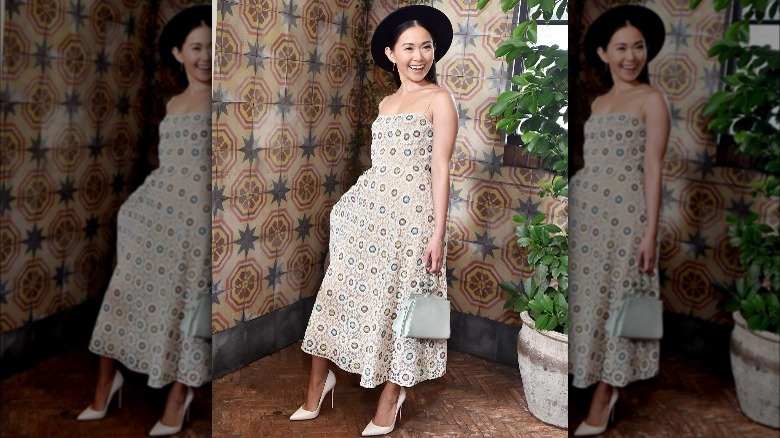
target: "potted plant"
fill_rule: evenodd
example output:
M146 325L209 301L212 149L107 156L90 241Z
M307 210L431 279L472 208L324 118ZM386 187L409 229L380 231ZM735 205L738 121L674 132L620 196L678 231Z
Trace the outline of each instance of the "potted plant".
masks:
M542 213L531 219L519 214L513 218L518 245L527 251L528 265L533 268L532 276L519 284L504 282L500 287L510 295L504 307L520 312L522 324L518 339L518 360L526 400L533 415L544 422L564 428L568 427L568 233ZM495 57L504 57L508 64L519 57L523 60L523 71L512 76L513 89L501 93L490 109L491 116L498 117L497 128L511 134L520 131L526 154L539 158L540 164L555 174L551 181L541 184L540 196L550 196L565 202L568 194L568 131L565 125L568 121L568 52L557 47L537 44L537 22L549 23L555 15L559 20L567 10L567 0L528 0L529 18L515 27L511 36L496 50ZM520 0L501 0L502 11L506 12L516 7ZM478 0L478 9L484 8L491 0Z
M717 285L726 297L723 302L724 307L733 313L735 324L731 337L731 362L740 408L751 420L776 428L780 428L780 374L780 243L777 226L762 222L758 214L753 213L742 217L728 216L730 245L739 250L739 262L746 274L728 286ZM777 175L780 170L780 115L778 111L778 91L780 87L780 53L767 46L750 45L750 20L760 21L777 16L778 3L774 2L770 8L764 0L741 0L742 16L730 25L723 38L709 50L708 56L717 56L721 63L732 59L736 68L734 73L724 77L723 81L728 88L713 94L702 110L703 116L710 117L709 128L721 135L721 139L732 137L737 153L752 160L753 164L765 177L754 186L753 196L759 199L776 199L780 194L780 185ZM733 0L715 1L715 9L719 11L732 6ZM693 0L690 8L695 9L702 0Z

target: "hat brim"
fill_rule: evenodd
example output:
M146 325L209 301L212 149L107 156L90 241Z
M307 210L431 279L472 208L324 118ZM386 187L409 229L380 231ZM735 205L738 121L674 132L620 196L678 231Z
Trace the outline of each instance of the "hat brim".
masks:
M600 41L608 41L611 36L604 34L614 27L608 25L617 22L623 23L627 21L642 32L647 46L647 62L656 57L662 48L665 37L665 25L659 16L653 11L645 7L633 5L626 5L609 9L593 21L588 28L584 41L585 59L592 65L599 66L603 63L596 52Z
M392 63L385 54L385 48L390 46L391 33L400 25L411 20L418 20L430 32L435 44L434 57L437 62L446 54L451 45L453 37L453 29L449 18L442 12L430 6L422 5L410 5L398 9L390 14L377 25L371 40L371 53L375 63L381 68L387 71L392 71Z

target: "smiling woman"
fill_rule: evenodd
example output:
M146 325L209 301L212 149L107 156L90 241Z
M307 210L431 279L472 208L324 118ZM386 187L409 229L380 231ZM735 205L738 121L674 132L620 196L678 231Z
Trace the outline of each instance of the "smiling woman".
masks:
M648 297L660 298L657 258L657 242L661 187L661 165L668 141L670 122L665 100L661 92L648 84L647 64L660 50L664 37L664 25L654 12L639 6L623 6L608 11L591 24L585 39L586 56L593 65L605 71L609 91L593 100L591 114L585 126L584 166L570 181L569 227L570 231L569 294L570 341L569 368L575 387L584 388L597 383L587 417L575 432L576 436L596 435L604 431L618 398L618 387L624 387L634 381L652 378L658 373L659 339L635 339L611 334L606 328L608 316L617 314L625 296L632 296L635 289Z
M194 319L191 310L199 297L210 295L210 197L209 190L211 63L211 11L207 5L183 10L167 24L160 37L159 51L164 63L179 71L187 86L184 91L167 102L167 115L160 125L160 164L120 208L117 221L117 264L102 303L89 346L89 350L101 357L93 402L77 418L82 421L103 419L116 392L121 406L121 394L124 378L117 366L117 361L130 370L148 375L147 385L158 388L171 384L163 415L150 432L152 436L170 435L180 431L194 394L192 389L211 379L211 341L187 332L179 325L182 319Z
M364 436L382 435L394 430L396 418L406 397L405 387L442 376L446 370L447 339L417 339L394 332L394 321L403 303L446 270L445 238L449 191L449 164L457 132L457 118L453 98L437 85L435 63L449 48L453 34L451 23L442 12L427 6L408 6L391 13L377 27L370 47L377 66L394 73L399 89L379 102L379 115L372 125L371 166L334 206L331 213L330 263L318 294L301 348L313 358L306 402L291 416L290 420L309 420L317 417L324 398L336 385L335 373L328 369L331 362L346 371L361 374L360 386L372 388L385 383L375 415L363 432ZM436 279L438 286L432 291L437 297L446 298L446 282Z

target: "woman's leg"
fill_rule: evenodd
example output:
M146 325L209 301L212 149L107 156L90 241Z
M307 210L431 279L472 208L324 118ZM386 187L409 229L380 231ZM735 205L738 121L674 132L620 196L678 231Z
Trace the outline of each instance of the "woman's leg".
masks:
M329 363L328 359L312 355L312 361L310 379L307 393L307 397L304 409L308 411L316 411L322 394L328 374L328 367Z
M104 356L100 356L99 363L99 367L97 383L93 403L89 406L94 410L101 411L105 409L106 402L110 392L116 370L116 362L114 359Z
M184 406L188 388L185 384L175 381L172 386L168 394L164 411L160 421L164 425L173 427L178 425L182 422L182 418L184 414Z
M585 420L586 423L592 426L601 426L607 423L609 414L609 401L613 391L617 391L617 389L610 385L602 381L600 381L597 385L592 398L588 415Z
M372 421L375 425L383 427L388 427L393 423L393 419L396 412L397 404L400 393L401 387L394 383L387 381L383 390L380 396L375 416Z

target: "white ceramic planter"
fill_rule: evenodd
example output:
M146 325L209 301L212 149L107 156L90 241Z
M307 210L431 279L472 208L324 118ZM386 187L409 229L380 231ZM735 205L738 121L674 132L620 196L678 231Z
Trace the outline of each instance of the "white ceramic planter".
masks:
M521 313L522 326L519 334L517 347L519 367L526 400L532 414L541 421L563 428L568 428L568 336L559 333L550 331L539 331L534 328L534 322L526 312Z
M754 421L775 428L780 428L780 338L777 334L766 331L748 331L746 322L739 312L733 312L735 326L731 336L731 343L730 347L731 365L740 407L745 415Z

